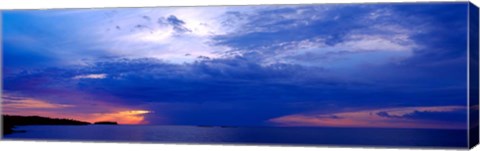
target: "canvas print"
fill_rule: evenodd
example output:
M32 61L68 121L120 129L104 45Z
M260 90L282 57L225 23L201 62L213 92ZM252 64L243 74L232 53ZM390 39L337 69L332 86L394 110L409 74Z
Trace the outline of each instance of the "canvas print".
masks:
M32 10L1 10L2 64L2 96L3 140L165 143L304 145L445 148L467 148L478 144L478 8L467 2L431 3L390 3L269 5L178 7L66 9Z

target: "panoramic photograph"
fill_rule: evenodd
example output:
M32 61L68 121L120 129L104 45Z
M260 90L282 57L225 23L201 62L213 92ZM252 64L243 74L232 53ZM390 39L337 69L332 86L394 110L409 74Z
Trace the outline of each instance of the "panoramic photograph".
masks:
M467 147L468 127L467 80L468 2L447 3L322 4L179 7L66 9L32 10L2 10L2 97L3 139L7 140L166 143L209 144L243 144L359 146L434 147Z

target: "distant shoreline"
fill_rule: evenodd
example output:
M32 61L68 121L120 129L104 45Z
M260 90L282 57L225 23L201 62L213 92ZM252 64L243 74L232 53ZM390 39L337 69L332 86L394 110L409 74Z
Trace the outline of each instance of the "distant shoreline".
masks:
M52 118L48 117L34 116L29 116L7 115L2 115L3 119L3 132L2 130L3 135L10 134L18 132L26 132L24 131L19 131L15 130L16 125L17 126L38 125L79 125L77 126L86 125L90 125L93 123L70 119ZM96 122L93 124L103 124L114 125L118 125L118 123L117 122L105 121L99 121L101 122Z
M93 123L95 125L118 125L118 123L117 122L105 121L102 121Z

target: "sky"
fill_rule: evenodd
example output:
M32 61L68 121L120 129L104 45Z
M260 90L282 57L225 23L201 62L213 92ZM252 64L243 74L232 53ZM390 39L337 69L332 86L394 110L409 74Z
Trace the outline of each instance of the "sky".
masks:
M365 4L281 5L194 7L120 8L90 9L22 10L3 10L2 28L3 70L2 114L23 115L36 115L90 121L116 121L122 124L259 126L357 127L466 129L467 83L467 3Z

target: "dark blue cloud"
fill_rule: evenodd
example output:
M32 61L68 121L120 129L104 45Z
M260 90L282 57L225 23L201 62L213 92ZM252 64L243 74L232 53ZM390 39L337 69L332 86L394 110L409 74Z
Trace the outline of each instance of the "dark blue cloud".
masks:
M22 47L8 42L4 42L6 43L3 43L3 49L8 50L12 50L10 51L4 51L3 56L4 71L8 73L22 68L26 68L34 66L45 65L54 64L57 60L49 55L42 52L42 49L37 49L37 50L29 48Z
M463 122L467 121L467 115L466 110L457 110L459 111L449 112L441 112L421 111L414 111L414 112L399 116L400 115L391 115L386 112L378 112L377 115L382 117L391 118L402 118L406 119L423 120L441 121L458 122Z
M168 25L172 26L173 30L177 31L175 32L181 32L179 33L186 32L191 32L191 30L185 27L185 23L184 21L179 19L175 16L174 15L170 15L170 16L166 18L162 17L158 19L158 23L161 25Z
M254 125L261 124L267 119L289 114L312 110L334 111L346 107L370 107L446 105L454 105L463 104L457 100L462 98L464 92L462 88L442 89L428 88L417 88L416 85L401 87L389 87L381 83L360 83L330 79L319 76L323 70L286 64L275 64L268 66L263 66L244 58L239 57L230 59L223 59L205 60L183 65L169 64L157 59L120 59L115 61L99 62L89 66L72 68L50 68L42 70L27 71L4 78L5 91L32 97L38 97L51 98L66 89L95 95L96 99L107 98L114 96L118 98L114 103L137 107L144 107L155 112L151 115L168 116L177 124L193 124L197 123L212 124ZM76 76L101 73L108 76L103 79L72 79Z

